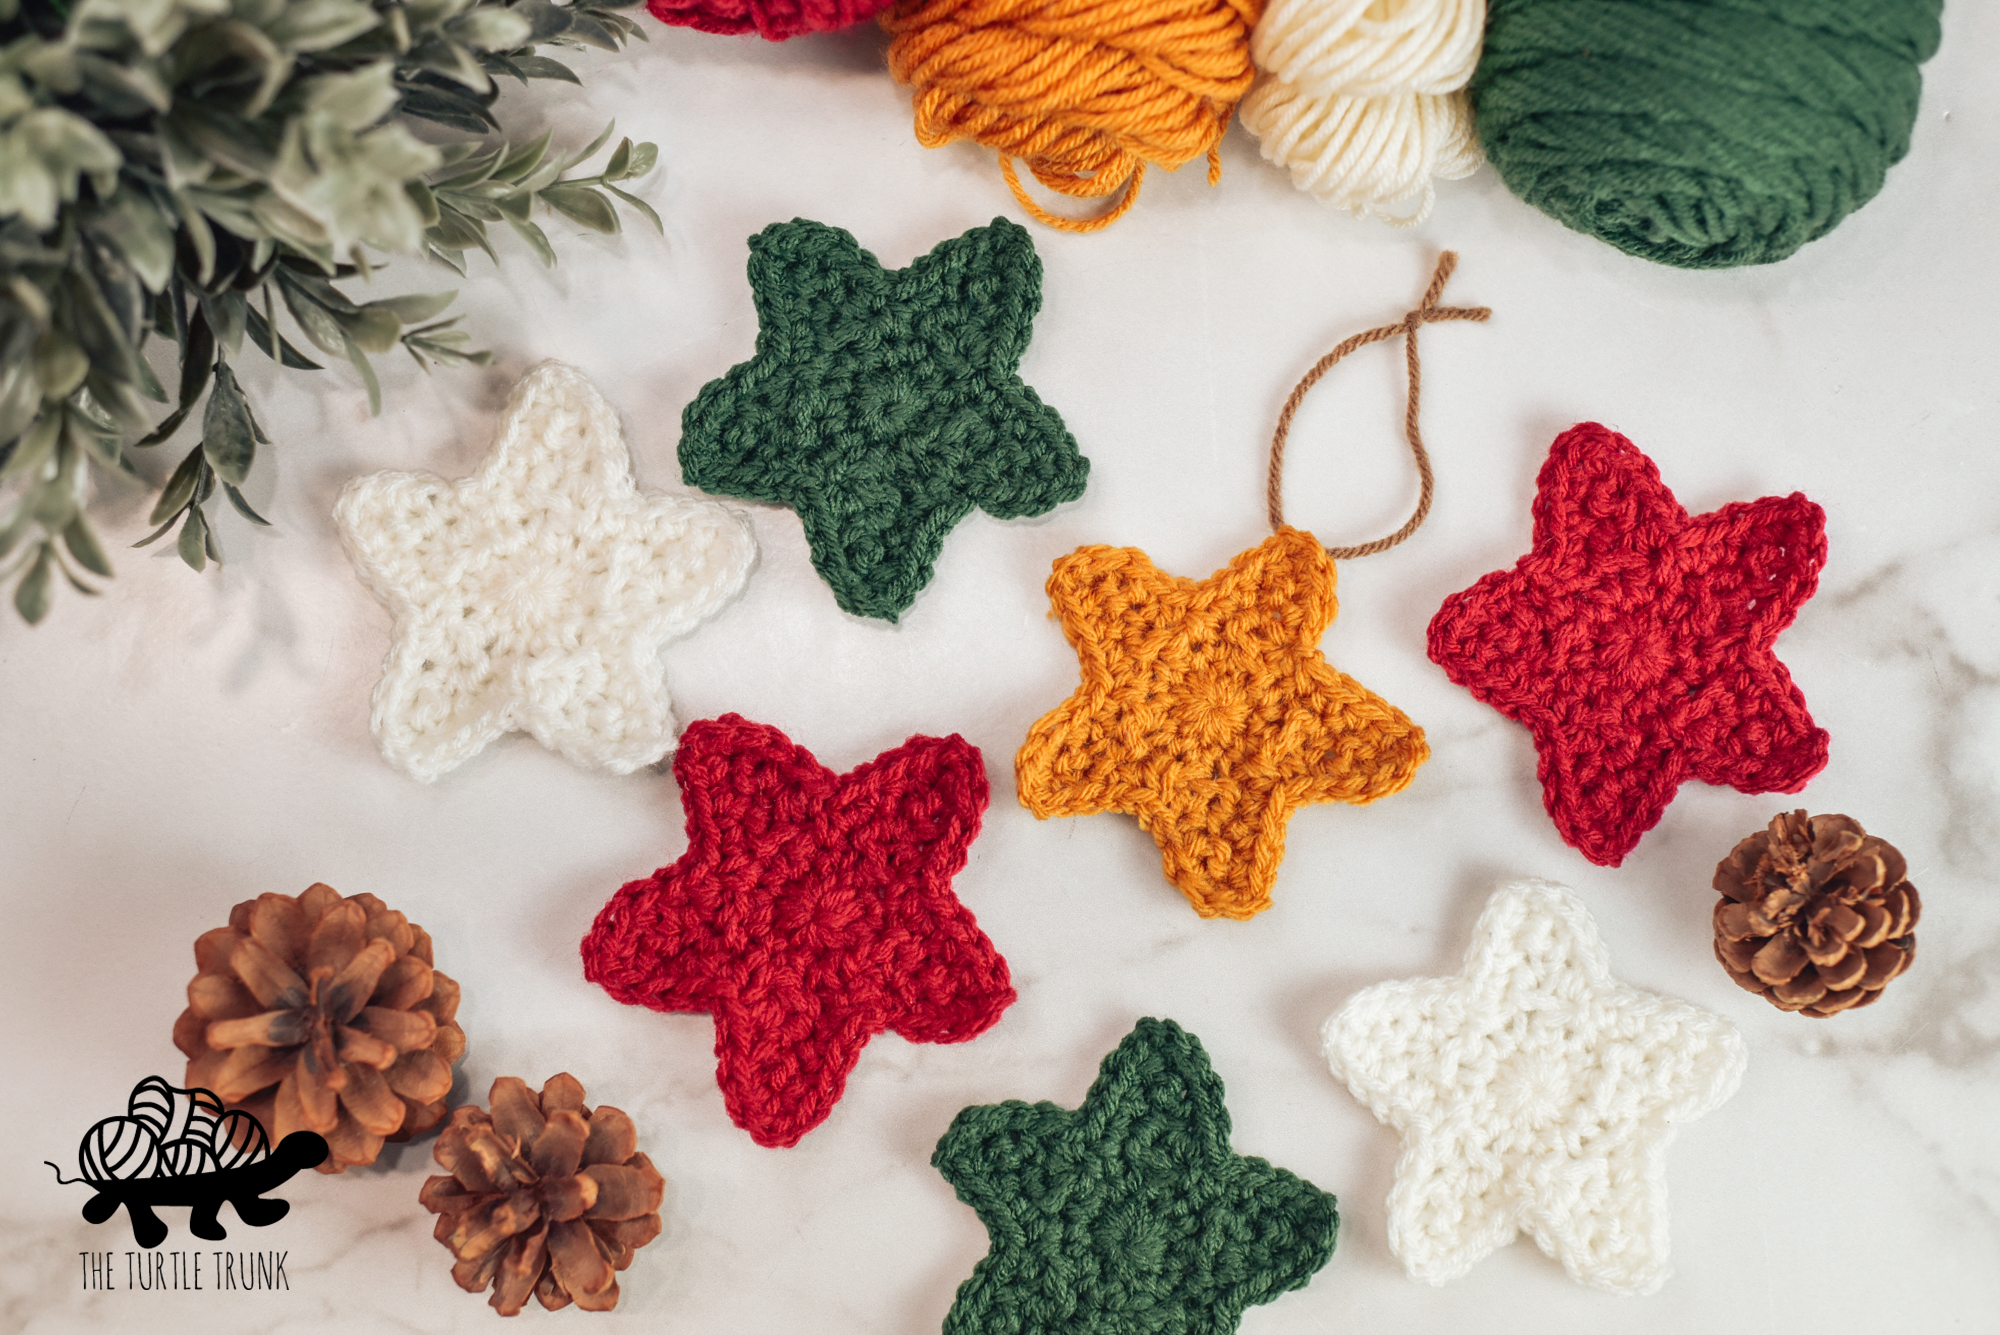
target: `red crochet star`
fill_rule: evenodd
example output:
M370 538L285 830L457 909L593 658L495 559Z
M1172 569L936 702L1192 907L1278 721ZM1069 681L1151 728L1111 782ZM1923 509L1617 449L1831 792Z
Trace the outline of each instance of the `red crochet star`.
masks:
M687 727L673 763L686 814L688 849L676 863L618 890L581 944L586 976L621 1001L667 1012L706 1012L714 1015L718 1080L731 1118L763 1146L790 1146L828 1116L867 1040L888 1028L913 1042L960 1042L986 1031L1015 998L1005 962L951 890L988 801L988 786L979 752L960 737L917 737L844 775L836 775L776 729L730 714Z
M1823 511L1799 493L1734 504L1691 518L1661 481L1656 466L1625 437L1593 422L1559 435L1539 476L1532 552L1446 600L1429 626L1429 655L1456 682L1533 732L1547 809L1563 838L1596 864L1616 866L1659 819L1681 783L1692 778L1750 793L1797 791L1826 764L1829 743L1771 646L1813 591L1826 557Z

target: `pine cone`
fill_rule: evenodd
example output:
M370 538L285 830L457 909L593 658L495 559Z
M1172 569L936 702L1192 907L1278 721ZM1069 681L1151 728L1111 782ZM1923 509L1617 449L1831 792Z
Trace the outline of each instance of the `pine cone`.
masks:
M174 1026L174 1042L190 1058L185 1080L258 1117L276 1143L296 1129L325 1136L331 1153L321 1172L374 1163L385 1140L404 1140L443 1121L453 1065L465 1051L465 1035L454 1019L459 1000L458 984L432 967L432 942L425 931L369 893L344 898L329 886L317 883L297 897L269 893L234 906L228 926L205 933L194 943L198 973L188 987L189 1005Z
M1715 955L1741 987L1761 993L1781 1009L1822 1017L1873 1003L1915 957L1914 927L1922 910L1917 890L1905 879L1906 861L1892 845L1867 833L1847 815L1809 816L1801 810L1775 816L1767 829L1743 840L1717 867L1713 884L1722 897L1714 909Z
M615 1273L629 1267L635 1252L660 1234L664 1179L637 1146L632 1119L615 1107L586 1108L582 1084L566 1072L549 1079L538 1098L519 1078L502 1077L490 1088L491 1113L470 1105L457 1108L432 1152L449 1174L428 1178L418 1200L439 1217L433 1235L457 1257L452 1278L469 1293L492 1287L490 1303L502 1316L519 1314L531 1291L547 1310L558 1310L573 1301L586 1311L611 1311L620 1297Z

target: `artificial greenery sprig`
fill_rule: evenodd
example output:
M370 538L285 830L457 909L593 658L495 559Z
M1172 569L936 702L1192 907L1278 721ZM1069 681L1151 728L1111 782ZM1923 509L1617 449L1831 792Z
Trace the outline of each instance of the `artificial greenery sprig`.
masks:
M84 575L111 576L111 566L84 513L91 465L132 471L124 440L148 447L169 439L200 406L201 440L172 472L153 510L153 541L179 526L178 552L197 571L218 557L206 506L218 489L248 520L264 524L240 491L265 436L230 364L248 345L290 369L321 369L280 328L279 307L307 345L355 366L378 412L381 391L369 357L402 346L422 365L487 362L445 312L455 292L355 302L338 284L369 273L372 253L430 254L464 273L466 250L493 252L486 226L503 220L551 265L555 250L531 216L538 202L600 232L619 231L614 195L660 226L656 212L616 184L646 174L657 160L654 145L621 140L596 176L563 176L609 143L611 128L580 155L553 155L549 135L519 147L491 142L496 78L579 80L537 46L618 48L640 29L617 11L637 0L155 0L0 0L0 579L15 576L14 605L32 623L48 612L55 574L92 593ZM178 346L179 384L171 400L143 354L154 335ZM478 137L436 145L410 134L411 117ZM147 399L174 404L154 425Z

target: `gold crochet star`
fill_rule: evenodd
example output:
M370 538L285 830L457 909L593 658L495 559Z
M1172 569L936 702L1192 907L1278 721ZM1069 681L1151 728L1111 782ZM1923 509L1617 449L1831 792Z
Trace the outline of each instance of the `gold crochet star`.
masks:
M1330 666L1316 645L1336 614L1334 562L1311 534L1287 527L1200 582L1163 574L1138 548L1086 547L1056 561L1047 589L1080 660L1082 683L1069 699L1034 725L1015 761L1020 801L1039 818L1118 812L1133 814L1162 849L1164 872L1203 917L1247 918L1267 908L1292 811L1304 803L1335 801L1364 804L1405 788L1429 753L1422 730L1397 708Z

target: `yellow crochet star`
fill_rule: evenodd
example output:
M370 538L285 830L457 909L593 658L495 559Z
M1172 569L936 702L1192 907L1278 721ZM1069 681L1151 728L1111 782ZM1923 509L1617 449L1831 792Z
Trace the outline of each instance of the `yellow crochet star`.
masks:
M1138 548L1086 547L1056 561L1046 588L1081 663L1081 686L1067 701L1033 725L1015 763L1020 801L1039 818L1118 812L1133 814L1161 848L1165 873L1203 917L1247 918L1267 908L1290 815L1301 804L1337 800L1362 805L1403 789L1429 753L1422 730L1394 706L1330 666L1316 645L1336 614L1334 562L1311 534L1287 527L1200 582L1163 574Z

